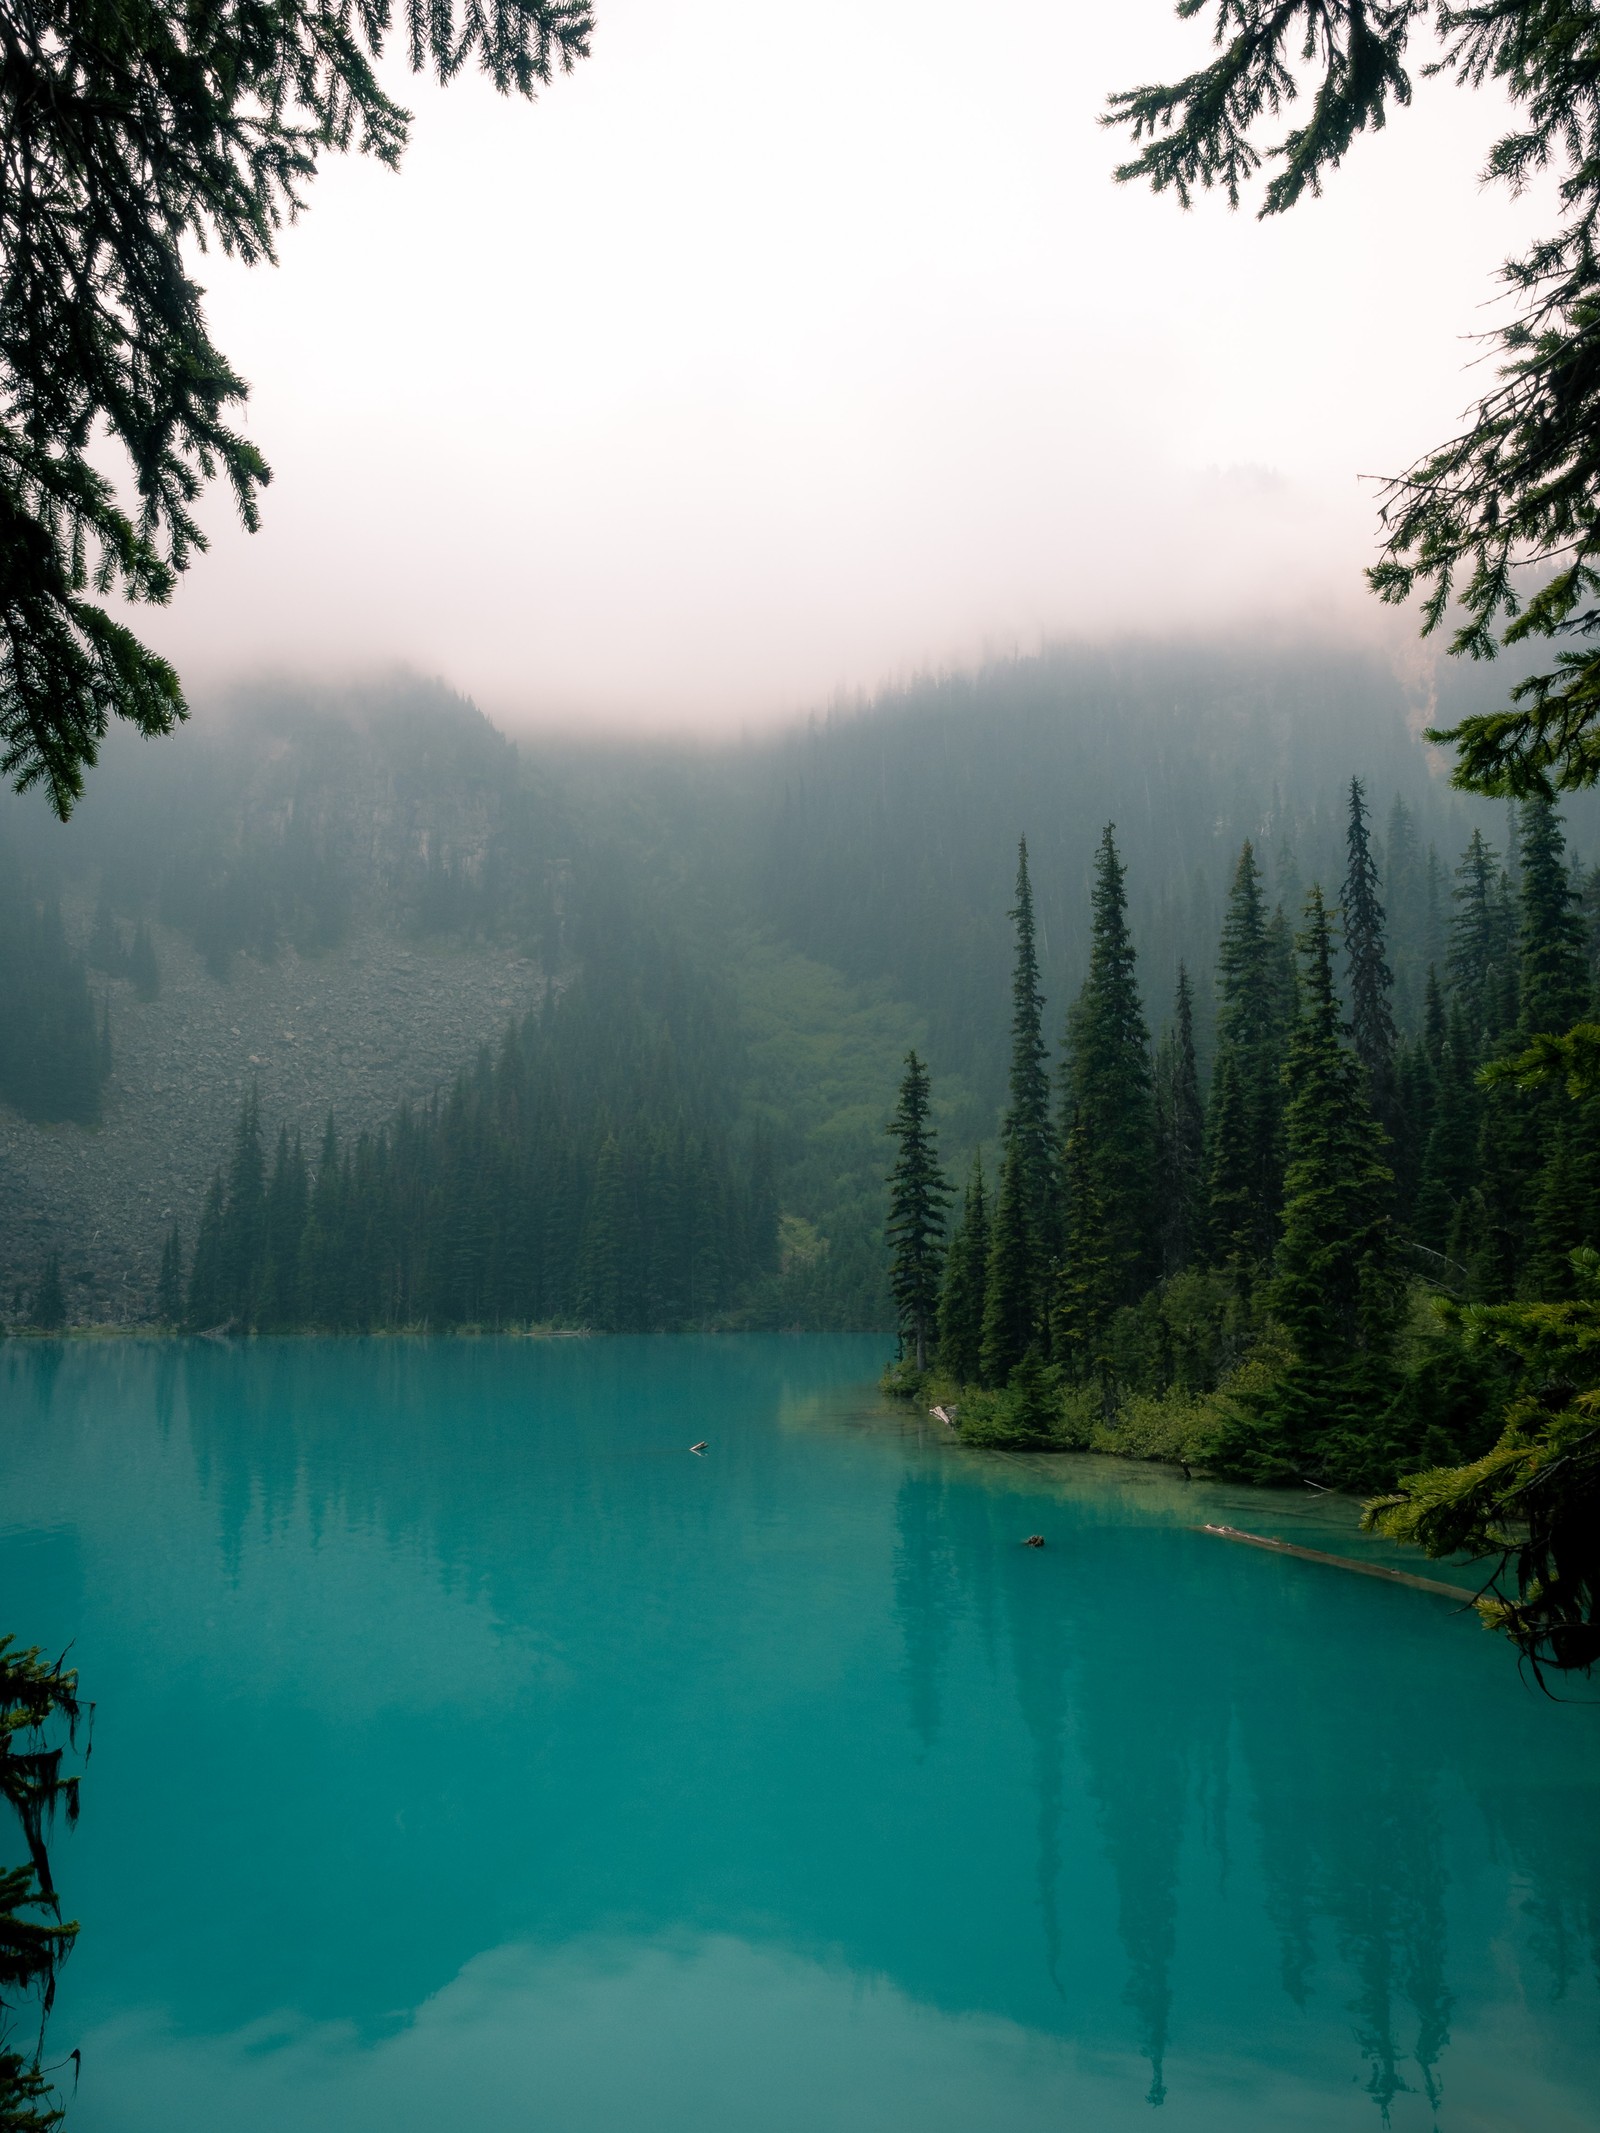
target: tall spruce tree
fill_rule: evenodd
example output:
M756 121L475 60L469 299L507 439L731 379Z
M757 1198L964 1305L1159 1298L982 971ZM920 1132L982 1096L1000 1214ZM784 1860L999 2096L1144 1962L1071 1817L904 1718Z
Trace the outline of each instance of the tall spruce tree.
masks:
M263 1260L259 1320L264 1327L284 1329L303 1321L301 1247L309 1206L309 1181L298 1131L291 1142L286 1125L280 1125L271 1180L267 1189L263 1228Z
M223 1241L224 1185L221 1170L215 1171L209 1184L198 1223L194 1253L191 1264L185 1321L193 1331L209 1331L218 1328L226 1316L226 1294L222 1259Z
M983 1366L986 1381L1003 1385L1016 1364L1041 1335L1052 1253L1053 1177L1047 1050L1043 1035L1044 998L1039 977L1035 921L1026 840L1020 839L1015 904L1009 914L1015 925L1009 1100L1001 1132L1001 1160L986 1291Z
M1356 1061L1344 1039L1333 982L1328 921L1320 890L1312 890L1303 940L1303 1003L1285 1071L1287 1157L1284 1224L1272 1294L1273 1310L1289 1332L1298 1353L1332 1367L1347 1358L1384 1352L1393 1329L1395 1303L1389 1199L1393 1180L1372 1121L1363 1108Z
M895 1113L886 1130L898 1143L898 1154L889 1174L890 1204L886 1232L890 1247L890 1287L895 1301L902 1343L910 1350L919 1373L925 1370L937 1329L947 1207L951 1194L936 1157L937 1135L930 1116L931 1092L928 1072L914 1050L908 1053Z
M1139 996L1134 951L1127 923L1125 877L1111 824L1103 832L1094 874L1089 972L1068 1017L1064 1085L1064 1229L1053 1320L1058 1356L1080 1372L1091 1368L1115 1311L1138 1300L1160 1265L1156 1213L1156 1115L1148 1033Z
M1276 1240L1282 1187L1282 1068L1292 990L1265 910L1253 845L1244 843L1228 900L1218 955L1217 1057L1207 1121L1208 1250L1213 1262L1229 1268L1242 1292L1248 1293L1269 1264Z
M1412 1231L1423 1246L1459 1262L1472 1248L1465 1242L1474 1214L1469 1202L1477 1181L1480 1098L1475 1069L1475 1054L1464 1009L1459 1001L1453 1001L1448 1011L1437 1068L1432 1121L1424 1149L1414 1205Z
M1491 1104L1493 1113L1514 1118L1529 1175L1527 1218L1518 1287L1531 1298L1574 1295L1573 1250L1595 1242L1600 1206L1600 1101L1593 1097L1574 1104L1560 1087L1541 1084L1532 1089L1501 1090ZM1545 1035L1562 1035L1585 1014L1590 998L1586 942L1559 814L1549 800L1538 798L1525 802L1520 811L1521 880L1520 1045Z
M1161 1271L1166 1277L1184 1270L1204 1237L1204 1111L1200 1091L1193 1016L1193 998L1186 968L1180 962L1172 1020L1158 1044L1154 1073L1157 1146L1157 1212Z
M1346 842L1347 866L1340 907L1350 1001L1350 1025L1354 1049L1366 1075L1370 1100L1377 1118L1393 1138L1399 1131L1395 1062L1397 1035L1390 1002L1393 980L1387 956L1384 909L1379 896L1379 876L1371 849L1364 789L1359 779L1351 778Z
M977 1383L982 1375L982 1348L985 1292L990 1242L989 1206L980 1151L975 1154L958 1224L950 1243L939 1307L939 1354L942 1367L959 1384Z
M252 1327L256 1319L266 1242L266 1172L260 1132L259 1095L254 1087L241 1108L227 1180L221 1230L220 1271L223 1316L245 1331Z
M1302 1005L1285 1068L1287 1159L1282 1237L1270 1292L1271 1309L1291 1344L1293 1358L1270 1388L1241 1397L1215 1451L1218 1466L1260 1480L1282 1480L1312 1474L1360 1485L1386 1471L1378 1429L1389 1387L1392 1345L1400 1298L1390 1213L1393 1179L1385 1158L1385 1140L1367 1101L1361 1064L1346 1041L1334 984L1329 927L1321 890L1312 889L1302 943Z
M1452 997L1459 1003L1474 1050L1484 1053L1508 1028L1508 993L1515 986L1510 971L1513 949L1505 889L1496 854L1475 828L1457 870L1448 930L1447 968Z

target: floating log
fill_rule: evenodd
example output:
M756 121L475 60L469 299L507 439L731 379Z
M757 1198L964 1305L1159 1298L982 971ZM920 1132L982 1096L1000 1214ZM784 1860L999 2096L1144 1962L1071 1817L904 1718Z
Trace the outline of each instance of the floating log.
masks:
M1460 1586L1424 1577L1377 1563L1353 1559L1218 1524L1206 1524L1192 1529L1232 1541L1254 1546L1271 1552L1346 1570L1450 1598L1463 1605L1469 1605L1475 1597L1473 1592Z

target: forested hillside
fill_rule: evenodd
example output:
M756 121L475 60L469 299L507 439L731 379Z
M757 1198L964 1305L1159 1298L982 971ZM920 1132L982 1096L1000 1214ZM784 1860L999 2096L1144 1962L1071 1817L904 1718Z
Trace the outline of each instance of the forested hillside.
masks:
M1600 1265L1600 1095L1575 1072L1542 1073L1540 1048L1595 1012L1600 964L1600 869L1573 860L1560 810L1546 798L1519 804L1500 852L1475 828L1452 871L1417 1031L1397 1026L1382 873L1361 781L1349 782L1341 864L1309 889L1294 919L1271 896L1251 841L1240 846L1216 948L1216 1059L1204 1076L1194 1042L1193 988L1181 964L1170 1005L1143 993L1131 926L1131 876L1112 826L1102 829L1087 910L1089 969L1063 1010L1043 989L1032 853L1020 847L1013 891L1008 1097L988 1171L973 1163L949 1242L942 1210L949 1195L926 1067L913 1052L901 1082L889 1228L907 1391L938 1401L974 1441L1158 1452L1248 1479L1372 1490L1424 1469L1482 1458L1500 1438L1508 1399L1577 1405ZM1058 1067L1045 1037L1052 1015L1066 1031Z
M496 1323L885 1325L891 1317L882 1241L883 1128L906 1049L929 1058L946 1147L958 1167L995 1138L1006 1091L1006 991L1016 838L1029 836L1051 1058L1090 957L1089 894L1101 828L1112 819L1127 873L1129 938L1153 1033L1169 1021L1179 961L1187 962L1199 1080L1214 1075L1217 944L1243 839L1252 839L1264 912L1292 930L1309 884L1340 876L1349 776L1366 781L1400 1031L1415 1038L1427 1019L1427 973L1445 959L1456 863L1476 825L1515 873L1504 811L1452 795L1413 732L1419 707L1377 663L1318 652L1133 648L1026 659L911 688L790 732L729 747L508 742L467 704L415 682L331 694L259 690L160 749L114 748L70 827L14 800L0 818L10 873L0 920L14 932L63 914L57 965L92 1017L86 1126L41 1130L0 1114L8 1209L0 1257L15 1310L59 1252L71 1316L132 1317L155 1310L159 1263L176 1227L184 1312L210 1323ZM255 1120L268 1192L284 1127L281 1209L338 1193L368 1242L340 1253L341 1278L366 1284L359 1308L301 1269L285 1290L281 1241L266 1291L255 1245L212 1296L200 1241L209 1181L224 1172L208 1235L225 1216L242 1115ZM717 1279L683 1292L650 1267L650 1235L715 1202ZM99 1131L93 1218L71 1136ZM605 1232L615 1277L597 1289L584 1237ZM469 1204L484 1234L469 1247L439 1242ZM492 1173L516 1205L515 1221L482 1186Z

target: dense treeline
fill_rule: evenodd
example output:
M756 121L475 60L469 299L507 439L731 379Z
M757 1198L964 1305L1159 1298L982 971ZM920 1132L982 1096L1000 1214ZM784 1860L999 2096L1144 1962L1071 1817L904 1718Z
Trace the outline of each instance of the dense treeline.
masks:
M1429 965L1442 967L1452 859L1475 824L1498 834L1501 811L1448 790L1416 743L1403 687L1378 660L1304 647L1128 645L1064 650L913 686L784 737L756 753L759 834L748 863L765 907L789 940L858 980L887 978L927 1016L929 1053L972 1085L987 1109L1005 1088L1005 914L1016 825L1029 824L1041 979L1052 999L1071 999L1087 974L1086 912L1102 823L1116 820L1141 979L1164 1015L1179 961L1196 981L1196 1042L1204 1067L1214 1051L1212 967L1235 855L1251 839L1269 911L1280 903L1296 928L1310 881L1334 882L1342 871L1346 781L1353 760L1382 801L1372 828L1383 876L1396 1021L1409 1034L1420 1028ZM1595 803L1585 794L1573 806L1586 846L1595 834ZM1445 674L1440 687L1459 692L1473 677Z
M716 1000L666 957L645 952L601 959L506 1034L500 1046L422 1110L402 1109L388 1128L342 1147L331 1119L314 1161L281 1127L269 1160L255 1099L244 1104L228 1166L215 1174L201 1218L185 1291L178 1237L168 1238L158 1302L162 1316L194 1327L265 1331L556 1324L612 1331L669 1330L717 1321L775 1268L777 1220L770 1159L761 1140L736 1134L731 1120L738 1042Z
M1459 1307L1574 1298L1587 1280L1583 1251L1600 1233L1600 1099L1481 1073L1593 1010L1600 878L1570 865L1558 811L1545 799L1522 804L1503 853L1474 831L1455 871L1415 1036L1398 1029L1382 882L1363 787L1350 784L1338 903L1313 887L1294 916L1271 900L1252 844L1240 850L1216 952L1215 1057L1202 1087L1189 976L1180 966L1163 1035L1153 1043L1138 983L1123 863L1113 829L1103 832L1093 884L1088 972L1066 1015L1060 1070L1050 1075L1029 852L1022 848L1015 896L1010 1082L993 1188L976 1165L947 1249L939 1242L938 1354L945 1378L966 1388L963 1424L974 1436L1030 1436L1172 1452L1246 1478L1374 1487L1406 1472L1481 1455L1495 1442L1514 1373L1505 1353L1428 1307L1433 1295ZM902 1098L891 1224L906 1346L927 1330L903 1300L915 1289L903 1239L918 1233L906 1179L938 1178L924 1092L913 1133Z
M70 948L56 901L36 895L21 873L0 855L0 1097L34 1120L92 1123L99 1117L100 1090L112 1063L108 1009L102 1001L98 1012L87 982L84 961Z

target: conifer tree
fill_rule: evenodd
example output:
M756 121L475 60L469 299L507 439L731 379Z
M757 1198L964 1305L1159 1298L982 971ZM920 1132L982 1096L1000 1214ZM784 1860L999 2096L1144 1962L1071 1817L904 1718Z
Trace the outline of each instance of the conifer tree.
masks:
M47 1257L45 1266L31 1304L29 1323L36 1330L49 1332L60 1331L66 1324L67 1311L58 1251L52 1250Z
M1459 1003L1474 1050L1486 1051L1508 1026L1506 1011L1511 942L1502 879L1496 856L1479 831L1474 830L1457 871L1449 929L1447 967L1452 997Z
M1393 980L1387 957L1384 910L1380 900L1378 871L1371 852L1364 789L1359 779L1351 778L1346 842L1347 866L1340 908L1349 988L1351 1033L1355 1052L1362 1065L1375 1115L1393 1138L1399 1127L1395 1073L1396 1031L1390 1002Z
M1321 892L1312 890L1302 942L1302 1005L1285 1068L1287 1160L1282 1237L1270 1292L1271 1308L1291 1344L1293 1359L1269 1390L1241 1398L1216 1450L1218 1466L1264 1481L1314 1472L1357 1484L1384 1471L1382 1452L1371 1443L1387 1382L1399 1297L1390 1214L1393 1179L1384 1157L1385 1141L1366 1100L1361 1064L1345 1041L1334 985L1329 927Z
M908 1052L895 1115L886 1130L898 1143L897 1157L889 1175L890 1203L886 1232L890 1247L890 1287L895 1301L902 1344L910 1350L919 1373L925 1370L936 1330L943 1263L946 1210L951 1194L937 1161L936 1132L930 1118L931 1090L927 1070L914 1051Z
M578 1259L577 1276L577 1308L584 1323L597 1331L620 1331L627 1325L627 1285L629 1269L629 1224L621 1151L614 1133L601 1146Z
M1217 1062L1207 1123L1207 1180L1209 1253L1214 1262L1228 1267L1246 1294L1270 1261L1276 1238L1282 1187L1282 1094L1280 1076L1287 1033L1286 1018L1291 993L1274 933L1266 917L1253 848L1248 842L1242 848L1227 907L1218 956Z
M155 1316L158 1323L170 1327L180 1325L184 1315L184 1299L181 1234L175 1222L164 1240L154 1303Z
M1538 798L1524 802L1520 812L1520 1037L1524 1042L1540 1033L1561 1034L1584 1013L1589 993L1583 930L1566 861L1565 840L1558 812L1548 799Z
M1272 1295L1272 1306L1301 1355L1333 1366L1348 1356L1381 1352L1392 1330L1395 1299L1391 1267L1390 1175L1380 1139L1363 1110L1357 1064L1345 1042L1333 986L1329 929L1321 892L1314 889L1309 901L1303 941L1303 1005L1286 1064L1287 1142L1284 1225Z
M1009 1077L1009 1106L1003 1128L1004 1142L1019 1147L1030 1224L1034 1227L1040 1277L1047 1260L1047 1213L1052 1191L1052 1169L1048 1053L1043 1034L1044 996L1040 985L1035 922L1026 840L1020 840L1015 905L1009 914L1015 924L1015 954L1012 993L1012 1044Z
M939 1352L942 1368L959 1384L977 1383L981 1377L985 1290L990 1244L989 1206L980 1152L975 1153L959 1222L951 1240L939 1308Z
M210 1180L197 1230L185 1316L187 1325L194 1331L208 1331L220 1326L226 1314L223 1250L224 1185L220 1169Z
M1591 1097L1575 1105L1557 1085L1532 1089L1501 1089L1490 1103L1495 1122L1524 1154L1528 1202L1518 1287L1535 1298L1573 1294L1573 1250L1595 1242L1600 1207L1600 1100ZM1523 803L1520 822L1521 878L1520 1046L1542 1035L1562 1035L1584 1015L1590 996L1585 939L1559 817L1551 801L1538 798Z
M304 1316L301 1289L301 1247L309 1206L309 1183L298 1131L291 1142L286 1125L280 1125L271 1181L267 1191L264 1215L260 1319L264 1326L281 1329L299 1324Z
M261 1144L258 1094L254 1087L241 1108L227 1180L221 1227L219 1274L223 1315L246 1330L255 1323L266 1238L266 1189L265 1166Z
M1079 1380L1098 1379L1106 1399L1110 1398L1109 1330L1119 1301L1117 1267L1113 1258L1113 1210L1105 1196L1090 1128L1081 1110L1074 1109L1065 1137L1064 1159L1063 1251L1054 1286L1051 1332L1054 1352Z
M1172 1021L1158 1044L1155 1067L1158 1220L1161 1272L1169 1277L1189 1264L1203 1236L1204 1111L1200 1093L1193 1020L1193 997L1186 969L1180 962Z
M1413 1229L1419 1241L1431 1250L1459 1259L1463 1246L1463 1223L1471 1223L1471 1211L1467 1204L1476 1184L1480 1102L1473 1047L1461 1002L1453 1001L1449 1010L1437 1068L1433 1119L1424 1151L1414 1206Z
M991 1386L1004 1385L1021 1359L1037 1343L1039 1330L1034 1301L1034 1241L1026 1218L1027 1188L1022 1172L1023 1156L1016 1140L1003 1145L1001 1172L995 1197L986 1274L983 1331L981 1346L981 1382Z
M1082 1370L1116 1310L1137 1301L1159 1265L1156 1220L1156 1119L1148 1036L1138 991L1133 945L1127 928L1125 880L1111 825L1106 826L1095 865L1089 974L1068 1018L1065 1088L1064 1234L1056 1294L1056 1321L1063 1336L1056 1353Z
M1443 990L1439 982L1436 968L1430 964L1425 988L1422 1039L1430 1063L1437 1069L1442 1057L1447 1025L1447 1012Z
M1399 793L1391 804L1384 840L1383 878L1387 894L1389 964L1394 976L1393 1000L1395 1019L1401 1030L1414 1030L1420 1019L1426 974L1433 952L1428 942L1428 899L1432 885L1424 863L1415 815Z
M986 1301L983 1369L989 1382L1001 1384L1041 1333L1050 1263L1053 1171L1049 1111L1048 1055L1042 1032L1044 998L1039 980L1035 922L1025 838L1020 842L1015 905L1009 914L1015 925L1009 1100L1001 1135L1002 1160L997 1194Z

